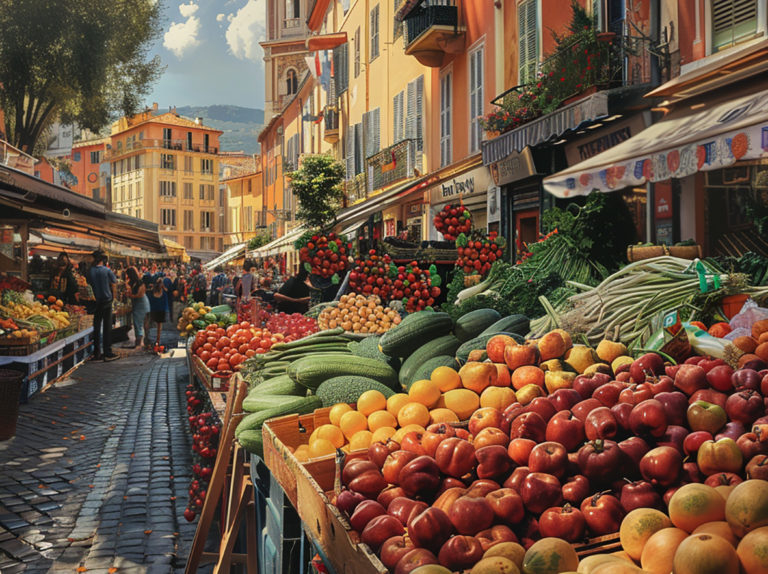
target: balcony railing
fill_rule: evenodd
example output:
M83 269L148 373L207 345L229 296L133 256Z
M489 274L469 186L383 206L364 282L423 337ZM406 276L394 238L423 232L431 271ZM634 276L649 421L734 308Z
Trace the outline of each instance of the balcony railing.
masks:
M424 34L435 27L453 27L455 33L459 33L458 20L458 9L454 2L446 2L442 5L435 5L422 7L411 12L405 20L405 30L406 32L405 43L406 50Z
M358 174L352 179L345 181L345 193L347 197L347 202L351 204L364 199L368 198L367 181L365 174Z
M199 153L218 154L218 148L214 147L194 144L190 146L185 140L147 139L144 139L131 142L127 142L122 146L106 150L105 155L106 160L112 159L132 152L144 149L165 149L177 151L189 151Z
M366 161L368 180L368 187L372 192L402 180L413 177L415 168L421 171L422 152L418 150L418 139L404 140L384 149L370 157Z

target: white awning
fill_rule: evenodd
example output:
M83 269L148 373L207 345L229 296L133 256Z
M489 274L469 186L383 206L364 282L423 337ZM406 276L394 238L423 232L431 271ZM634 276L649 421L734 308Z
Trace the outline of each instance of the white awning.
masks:
M258 248L248 254L255 257L262 257L273 256L282 253L294 250L293 244L306 230L305 226L301 225L269 243Z
M673 178L682 178L700 171L707 171L727 167L739 160L748 160L768 157L768 90L740 97L681 106L663 120L653 125L622 143L606 151L543 180L545 190L558 197L570 197L589 194L593 189L606 192Z
M206 270L214 269L217 266L225 264L234 259L244 254L247 246L247 241L242 243L238 244L231 247L226 251L217 257L207 263L202 267Z

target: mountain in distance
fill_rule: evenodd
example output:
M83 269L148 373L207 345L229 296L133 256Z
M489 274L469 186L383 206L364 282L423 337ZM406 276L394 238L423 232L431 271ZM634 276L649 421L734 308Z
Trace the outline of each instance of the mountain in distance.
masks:
M237 151L241 150L248 154L259 153L260 147L258 141L258 135L263 126L264 118L264 111L260 109L242 107L231 105L214 105L210 106L189 106L177 107L176 112L180 115L192 119L202 116L204 125L218 129L224 132L220 137L220 146L222 151Z

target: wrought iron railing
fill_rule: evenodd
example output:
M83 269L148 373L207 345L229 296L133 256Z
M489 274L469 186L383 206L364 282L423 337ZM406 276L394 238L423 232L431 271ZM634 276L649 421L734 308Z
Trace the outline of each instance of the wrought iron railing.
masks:
M324 111L324 128L326 132L338 132L339 128L339 112L335 107L331 106L327 106Z
M218 148L196 144L190 145L184 140L147 139L125 142L125 144L105 151L105 159L112 159L131 152L144 149L164 149L176 151L190 151L198 153L218 154Z
M425 32L434 26L452 26L458 31L458 9L454 1L448 1L440 5L423 6L412 11L405 19L405 32L406 30L405 43L406 48L417 39Z
M366 160L366 164L368 179L368 186L370 190L377 190L402 180L413 177L415 169L421 171L422 152L418 150L418 139L408 139L401 141L378 152Z

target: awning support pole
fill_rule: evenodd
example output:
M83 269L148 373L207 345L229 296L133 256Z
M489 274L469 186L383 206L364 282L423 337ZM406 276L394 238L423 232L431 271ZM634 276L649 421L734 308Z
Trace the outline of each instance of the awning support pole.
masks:
M24 282L29 282L28 271L28 251L29 229L28 223L20 223L19 230L21 238L21 276Z

